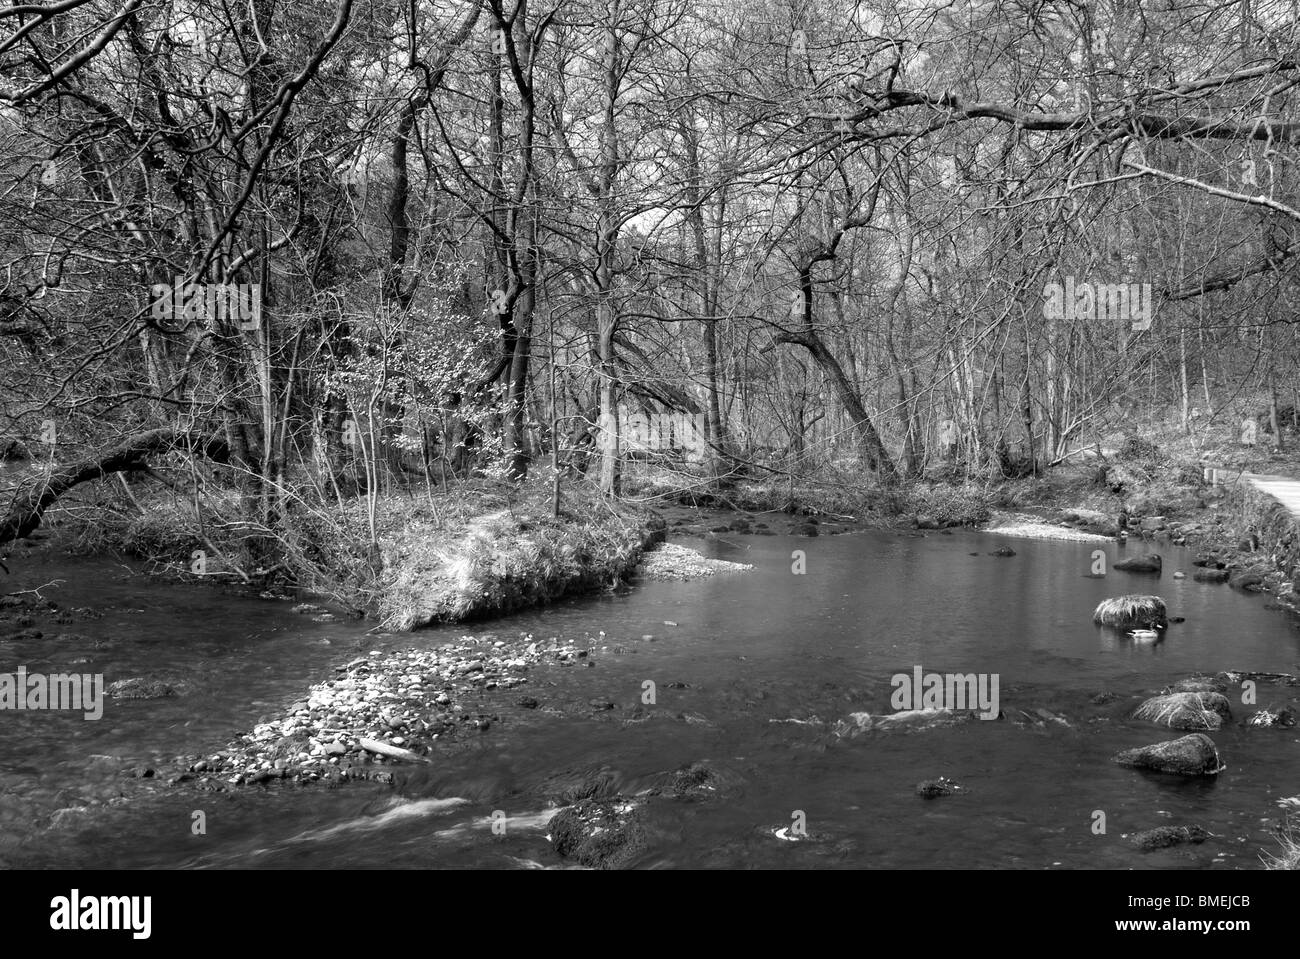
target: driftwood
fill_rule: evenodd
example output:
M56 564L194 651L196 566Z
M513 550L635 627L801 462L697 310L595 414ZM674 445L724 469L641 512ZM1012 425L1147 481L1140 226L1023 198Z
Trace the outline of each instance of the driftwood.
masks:
M16 491L7 515L0 522L0 545L27 536L38 528L46 510L62 496L77 485L112 474L144 468L148 456L176 449L184 449L201 454L216 462L228 462L229 450L224 441L191 431L168 428L161 428L136 434L89 458L61 467L48 475L37 477L27 482Z
M376 740L365 737L361 737L359 741L361 748L370 752L399 760L426 764L429 760L409 750Z

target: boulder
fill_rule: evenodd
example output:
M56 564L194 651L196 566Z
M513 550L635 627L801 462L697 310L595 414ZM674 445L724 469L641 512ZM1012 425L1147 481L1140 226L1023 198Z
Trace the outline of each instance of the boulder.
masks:
M1229 584L1232 588L1255 591L1260 591L1266 588L1265 580L1270 570L1264 567L1254 567L1237 572L1229 580Z
M1185 776L1213 776L1218 774L1223 767L1213 740L1203 733L1194 733L1178 739L1125 750L1112 757L1112 761L1120 765Z
M1188 842L1198 844L1211 837L1210 833L1201 827L1194 825L1189 826L1162 826L1136 833L1129 837L1130 841L1144 852Z
M1199 568L1193 574L1193 579L1198 582L1215 583L1223 583L1229 580L1231 575L1229 571L1225 569L1211 568Z
M1154 573L1159 574L1162 570L1162 559L1160 555L1155 553L1144 556L1136 556L1117 561L1112 565L1115 570L1138 573Z
M1231 718L1229 702L1221 693L1212 691L1179 691L1150 698L1141 704L1133 714L1136 719L1147 720L1179 730L1211 730L1220 728L1223 722Z
M609 799L586 799L560 810L548 823L547 832L554 850L561 856L593 869L616 869L627 865L646 849L646 833L642 820L641 805L624 797Z

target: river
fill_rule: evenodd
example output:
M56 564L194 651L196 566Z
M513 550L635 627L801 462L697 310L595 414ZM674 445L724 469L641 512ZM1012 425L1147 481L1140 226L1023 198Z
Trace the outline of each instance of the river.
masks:
M652 583L484 623L384 636L357 622L317 623L290 611L290 603L150 579L128 564L39 553L4 581L7 590L36 588L63 608L90 607L105 615L45 629L43 639L0 643L0 671L100 672L107 682L138 675L167 677L186 695L139 701L109 700L99 722L56 712L0 712L0 864L27 867L531 868L565 866L544 837L555 783L602 778L606 793L634 794L666 771L703 761L723 786L711 801L654 803L650 809L652 843L636 865L658 867L1254 868L1275 845L1267 827L1277 799L1300 792L1294 776L1295 732L1239 725L1253 709L1234 702L1233 722L1212 734L1227 768L1214 780L1184 781L1116 766L1108 758L1119 750L1181 735L1125 716L1145 695L1190 674L1224 669L1295 672L1300 630L1257 596L1191 581L1190 553L1164 544L1165 575L1089 577L1095 543L1017 540L960 530L923 536L882 532L808 538L732 535L684 542L718 558L752 563L754 571L685 583ZM511 717L429 766L402 770L394 785L251 786L216 794L125 779L122 771L214 750L295 700L358 653L441 643L450 637L486 632L565 638L593 648L593 667L540 671L520 690L546 703L609 699L616 710ZM887 712L892 674L925 671L998 674L1002 709L1045 710L1065 722L980 721L937 729L837 738L830 725L852 711ZM1159 644L1138 643L1091 624L1091 611L1105 596L1157 591L1181 617ZM1216 836L1203 844L1142 854L1123 838L1135 830L1195 822ZM915 795L916 783L939 775L964 784L961 794L929 801ZM773 831L802 817L811 840L784 842ZM1276 688L1260 687L1260 706L1289 701ZM648 680L657 700L634 715ZM806 574L792 573L794 550L806 553ZM1006 541L1017 556L988 555Z

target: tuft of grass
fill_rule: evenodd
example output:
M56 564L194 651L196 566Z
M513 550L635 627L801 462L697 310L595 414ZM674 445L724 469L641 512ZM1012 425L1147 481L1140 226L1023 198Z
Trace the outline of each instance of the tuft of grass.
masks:
M1161 597L1150 595L1127 595L1103 600L1095 610L1093 620L1097 624L1121 628L1143 628L1151 629L1167 626L1167 608Z
M1278 831L1278 840L1281 850L1277 853L1261 853L1261 859L1266 870L1295 870L1300 869L1300 838L1295 825L1289 817Z

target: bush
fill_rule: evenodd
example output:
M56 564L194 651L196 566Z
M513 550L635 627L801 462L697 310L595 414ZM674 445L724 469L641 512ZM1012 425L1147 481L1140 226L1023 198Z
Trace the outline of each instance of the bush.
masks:
M1149 462L1156 460L1160 453L1159 447L1154 443L1136 436L1132 436L1125 439L1118 450L1116 458L1121 461L1138 462L1144 461Z
M980 525L991 517L994 494L983 488L972 486L945 486L926 488L917 488L911 494L910 512L919 517L929 517L938 527Z

